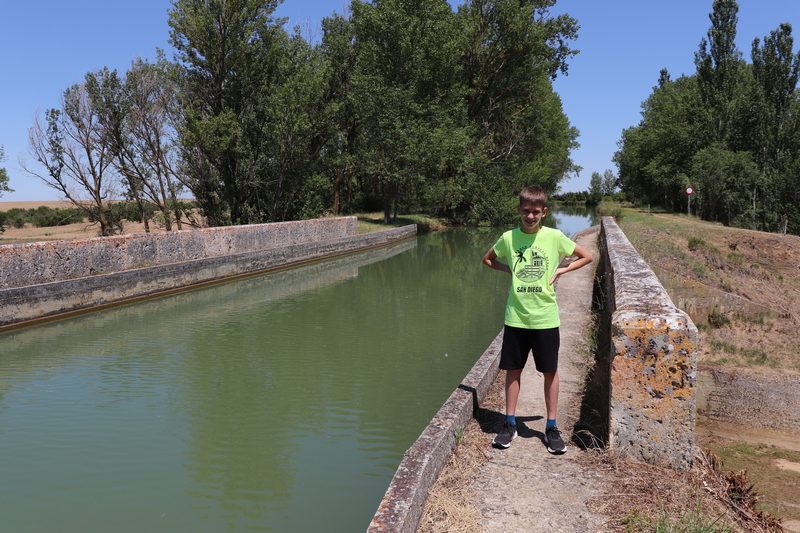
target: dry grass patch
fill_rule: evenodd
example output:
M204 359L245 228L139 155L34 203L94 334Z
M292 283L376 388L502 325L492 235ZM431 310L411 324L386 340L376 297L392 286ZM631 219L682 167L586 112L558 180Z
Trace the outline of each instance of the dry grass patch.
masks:
M613 531L715 532L742 531L762 533L782 531L779 519L755 508L761 499L743 472L722 472L718 458L708 452L699 454L692 469L687 472L678 472L670 469L647 464L622 460L616 453L608 451L582 453L581 460L585 467L605 471L609 481L606 492L588 501L591 510L609 517L607 525Z
M472 418L458 440L456 448L430 492L418 528L418 532L425 533L463 532L472 533L481 531L481 513L476 507L477 496L472 487L472 482L481 466L490 460L486 452L488 444L487 437L481 427L480 420L487 409L494 410L502 409L504 399L503 378L501 373L491 386L476 418Z

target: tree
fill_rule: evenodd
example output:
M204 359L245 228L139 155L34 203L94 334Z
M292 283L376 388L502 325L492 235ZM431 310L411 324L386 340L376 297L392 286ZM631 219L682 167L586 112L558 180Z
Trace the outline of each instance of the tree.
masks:
M352 75L356 60L355 31L352 19L339 15L333 15L322 20L323 38L320 46L325 74L325 89L322 97L326 114L323 152L322 171L330 177L332 198L331 211L338 216L344 203L351 207L353 200L353 189L355 184L357 121L354 109L353 82ZM345 188L347 192L346 202L342 201Z
M178 155L177 136L174 120L177 95L175 83L170 74L171 67L161 56L156 64L151 64L139 59L134 61L123 82L116 73L105 70L87 75L87 89L98 113L106 140L112 146L115 167L123 178L127 186L127 193L138 205L147 232L149 230L147 202L151 202L161 211L166 230L171 231L173 216L179 230L182 216L177 197L181 188L178 173Z
M712 24L695 57L697 75L671 81L666 71L662 69L658 84L642 106L642 120L637 126L624 130L615 158L623 191L632 199L679 210L684 200L683 189L691 183L697 187L698 214L706 219L767 230L782 229L784 217L788 217L788 228L800 228L800 186L800 93L796 87L800 78L800 54L793 51L794 44L790 24L782 24L763 39L754 39L752 49L752 65L745 64L735 46L738 7L735 0L715 0L710 18Z
M472 219L500 222L504 199L517 193L523 185L534 183L554 191L565 176L577 169L570 158L570 151L577 146L577 130L570 126L559 97L552 88L552 81L559 73L567 74L568 59L577 53L569 44L577 35L578 23L568 15L550 16L549 9L554 2L547 0L467 0L458 10L463 36L463 82L466 92L468 117L471 123L474 141L465 163L466 208L472 212Z
M63 94L61 109L46 109L43 123L41 118L37 117L29 133L29 147L34 160L44 168L44 172L28 168L27 172L41 179L47 185L63 194L65 198L84 211L89 218L99 224L101 236L111 235L122 230L122 221L113 217L108 201L115 196L118 178L112 165L114 157L112 147L104 133L97 110L93 105L86 82L69 87Z
M590 178L589 197L587 200L587 204L592 205L598 205L602 199L603 193L603 177L598 171L593 171Z
M6 169L0 166L0 198L3 192L13 192L13 190L9 188L9 178ZM5 154L4 149L2 145L0 145L0 164L5 160Z
M246 115L252 118L255 112L252 108L261 92L269 89L270 76L279 58L274 53L273 44L285 34L273 16L278 0L175 0L169 13L170 39L183 70L182 104L184 109L181 137L184 150L183 162L190 186L200 206L212 225L250 222L254 218L260 218L258 210L244 208L252 196L249 189L256 188L263 178L257 175L259 150L263 147L256 124L245 126ZM244 157L251 162L250 168L241 168Z
M2 197L3 192L13 192L13 190L9 188L9 178L6 169L0 166L0 197ZM0 213L0 233L4 232L5 228L4 226L5 222L5 213ZM5 154L4 149L2 145L0 145L0 164L5 160Z
M792 116L792 107L797 95L797 86L800 75L800 53L793 53L793 41L791 25L784 23L764 38L763 47L757 37L753 42L752 51L752 71L759 90L758 99L759 108L758 124L761 141L763 145L757 156L763 168L770 170L779 168L793 137L796 133L796 118Z
M606 169L603 174L602 179L602 183L601 188L603 196L612 196L616 192L617 186L617 178L611 169Z
M732 106L735 99L742 67L741 53L737 50L735 42L738 19L738 5L736 0L714 0L712 12L709 16L712 25L707 34L707 39L702 39L698 51L695 55L695 63L702 102L713 110L713 120L711 131L716 141L723 142L727 140L732 126Z
M761 198L764 208L763 226L767 228L780 227L783 216L796 215L796 207L800 202L798 164L800 160L800 94L796 88L800 77L800 52L795 53L791 25L784 23L763 39L763 46L758 38L754 39L752 47L752 94L748 102L751 116L752 132L749 138L751 151L762 172L761 190L752 189L752 197L754 204L757 196ZM800 220L792 220L793 227L800 224Z
M698 152L692 159L692 175L696 177L697 185L697 202L699 213L703 219L722 222L727 225L755 225L757 213L749 209L747 200L751 190L759 188L760 173L749 152L734 152L726 149L718 143Z
M614 160L619 170L619 182L626 195L635 201L662 206L669 209L680 209L684 201L683 192L691 172L692 158L696 152L708 145L709 110L702 102L696 77L683 77L657 85L646 101L642 103L642 120L638 125L624 130Z
M361 171L375 194L380 195L385 221L396 215L401 202L412 205L421 203L422 194L429 184L442 181L451 176L466 151L469 138L464 129L463 101L458 90L459 69L458 56L459 32L455 15L445 0L378 0L368 3L357 0L352 5L357 51L353 84L355 111L360 126L357 139Z

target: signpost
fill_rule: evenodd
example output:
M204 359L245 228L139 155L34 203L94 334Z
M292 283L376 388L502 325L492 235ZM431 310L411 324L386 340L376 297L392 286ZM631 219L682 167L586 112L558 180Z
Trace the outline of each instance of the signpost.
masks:
M687 195L687 212L688 216L691 216L691 198L695 191L694 191L693 187L689 186L687 186L685 190L685 192Z

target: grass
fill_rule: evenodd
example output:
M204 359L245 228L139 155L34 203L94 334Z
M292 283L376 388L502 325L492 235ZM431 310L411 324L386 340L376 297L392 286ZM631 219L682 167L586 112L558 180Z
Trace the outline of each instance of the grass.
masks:
M778 367L778 362L763 350L756 348L750 348L740 347L725 341L717 339L710 339L708 343L713 352L721 352L738 357L744 360L738 361L753 366L761 366ZM723 364L736 361L737 359L724 356L711 361L718 364Z
M724 313L718 312L716 309L711 311L708 315L708 324L713 328L717 329L729 324L731 320Z
M757 445L739 442L717 448L715 451L726 470L742 471L746 469L748 478L753 482L756 490L764 496L755 508L787 519L800 520L800 509L794 504L800 500L800 473L780 467L779 464L796 463L800 468L800 452L759 444Z
M443 220L421 214L407 214L401 215L387 224L384 221L383 213L358 213L354 215L358 220L357 230L359 234L381 231L391 228L405 226L411 224L416 224L418 228L418 233L422 234L434 231L440 231L446 229L447 225Z
M678 533L724 533L733 531L730 527L718 523L723 516L711 517L704 514L702 508L691 509L676 516L672 516L663 510L655 517L642 516L638 511L632 511L624 521L625 532Z
M597 206L596 211L598 216L611 216L615 218L619 224L625 216L625 211L621 205L616 203L603 201Z
M684 215L651 212L641 209L624 208L624 217L620 225L628 239L647 263L680 279L697 281L709 288L732 294L753 302L754 306L743 305L740 311L728 311L726 316L713 311L698 321L708 322L708 326L701 329L701 344L712 348L700 356L733 364L785 368L800 368L800 361L792 350L800 309L793 296L800 287L800 277L795 275L800 249L794 237L776 241L779 237L704 221ZM711 346L710 339L716 337L732 344L722 351L719 345ZM709 313L703 304L686 307L691 312ZM700 303L708 296L699 286L697 294ZM775 313L758 312L758 307L770 309ZM681 293L681 298L691 298L692 294Z

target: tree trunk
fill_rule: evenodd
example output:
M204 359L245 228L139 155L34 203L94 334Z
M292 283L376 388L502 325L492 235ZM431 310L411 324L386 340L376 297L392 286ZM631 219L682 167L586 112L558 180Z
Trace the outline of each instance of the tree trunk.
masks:
M336 177L335 178L334 190L333 209L333 214L339 216L340 190L343 170L340 167L335 170Z
M146 210L145 206L141 199L136 195L137 206L139 209L144 226L145 233L150 233L150 230L148 214Z
M384 223L389 224L391 217L391 199L390 188L388 184L385 184L384 187L383 203L384 219Z

